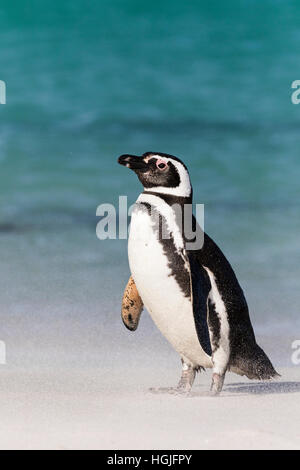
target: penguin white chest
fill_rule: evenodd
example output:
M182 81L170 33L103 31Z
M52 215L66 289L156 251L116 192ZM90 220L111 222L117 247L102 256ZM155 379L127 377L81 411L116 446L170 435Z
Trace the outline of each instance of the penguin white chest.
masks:
M170 268L170 262L164 247L160 240L152 218L146 209L137 204L132 215L128 248L129 262L132 275L144 304L156 325L178 353L189 363L194 366L211 367L210 357L203 350L198 339L194 319L192 302L190 296L186 296L176 279L176 262ZM181 269L180 276L186 276L186 283L190 282L190 275L188 269L182 269L182 263L177 269Z

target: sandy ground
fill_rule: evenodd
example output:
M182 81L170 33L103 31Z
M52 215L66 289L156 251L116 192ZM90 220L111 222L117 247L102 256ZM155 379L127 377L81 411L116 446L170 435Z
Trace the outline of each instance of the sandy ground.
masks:
M141 366L127 375L123 369L112 371L104 369L66 372L38 370L25 373L16 369L1 369L0 436L0 449L300 449L300 368L278 369L282 376L279 381L268 383L251 382L232 374L228 374L223 394L216 398L207 395L211 375L209 371L198 376L191 397L186 398L165 394L151 394L147 387L172 385L176 376L174 370L158 368L149 374L149 368Z

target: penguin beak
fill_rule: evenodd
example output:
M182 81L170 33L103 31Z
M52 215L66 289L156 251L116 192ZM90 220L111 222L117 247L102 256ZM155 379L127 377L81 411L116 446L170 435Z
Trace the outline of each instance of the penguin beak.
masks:
M135 171L145 172L149 169L147 164L142 157L132 155L124 154L125 155L121 155L118 159L118 163L126 167Z

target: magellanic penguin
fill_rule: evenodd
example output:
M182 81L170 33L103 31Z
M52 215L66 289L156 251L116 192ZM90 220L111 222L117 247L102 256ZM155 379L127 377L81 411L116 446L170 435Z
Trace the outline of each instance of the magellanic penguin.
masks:
M143 305L148 310L154 322L181 357L182 365L182 375L177 388L172 390L185 393L189 393L195 378L196 371L206 368L213 368L211 392L215 396L222 390L225 374L229 370L252 379L266 380L278 376L266 354L257 344L251 323L247 303L242 290L231 266L220 249L206 233L202 234L205 240L199 249L189 249L184 232L184 224L177 212L184 214L184 206L192 204L192 188L188 171L184 163L176 157L164 153L148 152L141 156L125 155L120 156L118 162L135 172L144 188L137 200L132 213L128 246L129 264L132 275L124 292L122 308L122 317L125 324L131 331L137 328ZM193 217L194 230L197 223Z

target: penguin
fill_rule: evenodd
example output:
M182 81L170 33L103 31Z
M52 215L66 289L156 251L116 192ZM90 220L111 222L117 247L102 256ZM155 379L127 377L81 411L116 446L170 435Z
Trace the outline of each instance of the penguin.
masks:
M128 245L128 256L131 276L125 290L122 305L122 319L126 327L133 331L137 328L143 307L147 309L157 327L181 357L182 367L182 375L176 388L169 389L171 392L189 394L198 371L208 368L212 369L211 395L218 395L222 390L226 372L231 371L240 375L246 375L249 379L268 380L279 376L266 354L257 344L244 294L231 265L215 242L204 231L202 245L195 248L187 243L184 227L185 207L192 204L193 193L189 172L183 161L173 155L157 152L147 152L140 156L124 154L119 157L118 163L134 171L143 186L143 190L136 202L132 213ZM194 234L199 227L194 215L192 221Z

